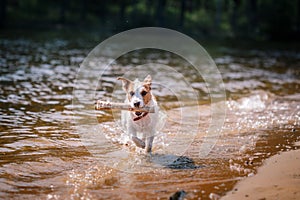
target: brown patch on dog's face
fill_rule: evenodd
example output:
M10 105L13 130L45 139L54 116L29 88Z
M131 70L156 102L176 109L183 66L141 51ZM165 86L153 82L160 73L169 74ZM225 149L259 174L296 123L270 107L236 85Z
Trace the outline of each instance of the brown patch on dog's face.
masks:
M142 97L145 105L147 105L151 100L151 87L149 87L146 85L144 85L141 90L140 94Z
M151 93L151 89L152 79L150 75L149 75L144 79L143 84L143 88L141 92L141 97L142 95L145 104L148 104L150 101L152 96Z

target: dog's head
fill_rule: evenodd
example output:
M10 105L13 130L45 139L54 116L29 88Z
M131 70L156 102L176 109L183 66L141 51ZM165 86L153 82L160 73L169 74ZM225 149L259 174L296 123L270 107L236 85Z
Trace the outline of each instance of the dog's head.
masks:
M126 92L129 103L130 101L130 106L134 108L142 108L150 102L152 98L151 91L151 87L152 79L150 75L149 75L143 80L145 81L141 82L138 80L132 81L122 77L118 77L117 79L122 81L123 90ZM141 113L139 112L134 113L137 115L141 115Z

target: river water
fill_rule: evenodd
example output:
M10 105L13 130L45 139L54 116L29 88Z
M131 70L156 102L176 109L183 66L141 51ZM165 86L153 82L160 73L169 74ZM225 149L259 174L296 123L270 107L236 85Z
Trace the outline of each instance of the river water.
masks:
M226 115L225 122L219 134L208 138L204 135L211 121L210 98L204 81L189 70L188 65L170 53L152 50L140 50L121 57L103 75L95 92L95 99L110 99L122 101L125 94L116 78L129 70L128 65L140 65L146 63L159 63L177 71L180 75L158 67L153 69L153 81L157 83L161 82L169 85L153 84L153 92L157 98L161 109L160 125L161 129L155 140L152 156L148 156L132 145L120 127L120 112L95 112L93 109L84 113L72 106L73 91L79 66L95 44L79 40L73 41L53 39L47 42L21 39L1 39L0 44L0 84L0 199L167 199L176 192L184 190L186 199L210 199L217 198L233 188L234 184L242 178L253 175L265 159L277 153L300 148L294 143L300 140L300 52L295 50L282 50L270 49L266 50L219 47L214 60L220 70L225 86L227 98L225 103ZM180 82L183 76L199 97L197 104L192 103L182 106L170 88L186 91L185 84ZM206 139L212 139L215 143L209 154L204 157L199 156L199 149ZM183 111L187 123L179 123ZM96 120L98 124L89 124L88 119ZM193 123L196 117L199 123Z

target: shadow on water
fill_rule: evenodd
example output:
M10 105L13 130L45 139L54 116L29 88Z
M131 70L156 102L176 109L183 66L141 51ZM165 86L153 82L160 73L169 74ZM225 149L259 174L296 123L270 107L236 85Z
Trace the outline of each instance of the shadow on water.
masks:
M186 156L178 156L170 154L153 154L150 160L150 162L151 162L156 165L165 167L165 168L181 170L192 169L197 169L205 167L202 165L197 165L192 158L190 158Z

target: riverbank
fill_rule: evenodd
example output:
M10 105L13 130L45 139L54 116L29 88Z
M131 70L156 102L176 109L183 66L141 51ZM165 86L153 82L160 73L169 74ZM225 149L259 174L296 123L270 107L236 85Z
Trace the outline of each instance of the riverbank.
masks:
M274 156L267 160L261 168L259 168L257 174L252 177L247 178L243 180L236 185L233 190L227 193L227 195L220 199L222 200L237 199L288 199L290 200L295 199L300 199L300 150L291 151L282 153Z

